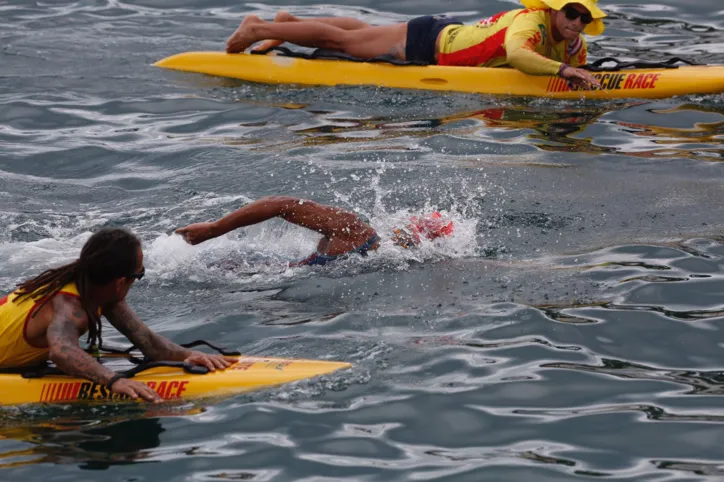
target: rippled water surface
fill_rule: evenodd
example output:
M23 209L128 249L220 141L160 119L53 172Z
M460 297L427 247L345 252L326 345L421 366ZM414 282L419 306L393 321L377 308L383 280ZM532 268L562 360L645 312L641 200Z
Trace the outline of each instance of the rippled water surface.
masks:
M148 276L131 291L130 302L153 329L179 342L205 337L253 355L349 360L355 367L329 376L219 401L157 410L110 407L23 407L0 411L0 479L61 481L376 480L556 481L600 478L643 481L724 479L724 332L724 211L723 180L724 100L720 95L650 101L570 102L365 88L308 88L267 86L157 69L150 64L168 55L189 50L219 50L245 13L271 18L281 6L298 15L352 15L374 23L402 22L416 15L446 13L471 21L516 6L510 1L264 4L218 0L46 1L14 0L0 4L0 284L4 292L45 268L73 259L91 231L103 226L127 226L143 237ZM275 194L301 196L359 211L383 234L409 214L437 208L456 220L456 236L406 252L386 242L366 259L351 259L330 267L284 269L285 260L303 257L315 247L316 235L275 220L192 248L171 233L176 226L217 217L252 199ZM590 40L592 55L655 60L677 55L705 63L724 63L724 11L719 0L632 2L602 1L610 14L605 35ZM107 339L124 341L107 326ZM235 259L235 270L217 261Z

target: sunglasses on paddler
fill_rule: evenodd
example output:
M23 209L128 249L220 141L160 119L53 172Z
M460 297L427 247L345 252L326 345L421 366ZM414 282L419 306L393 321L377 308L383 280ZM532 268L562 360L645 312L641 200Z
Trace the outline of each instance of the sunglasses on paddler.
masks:
M580 17L582 24L586 25L591 23L594 19L590 13L583 13L578 10L570 5L565 5L562 10L568 20L575 20Z

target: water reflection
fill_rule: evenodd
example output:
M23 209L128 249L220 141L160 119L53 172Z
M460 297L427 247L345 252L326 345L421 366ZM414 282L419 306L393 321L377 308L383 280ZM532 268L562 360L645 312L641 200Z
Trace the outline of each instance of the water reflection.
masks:
M593 373L624 379L664 381L686 386L691 390L682 393L693 395L711 395L724 393L724 374L720 371L699 371L669 370L616 359L600 358L600 364L596 365L577 363L559 362L542 364L540 368L552 368ZM668 415L662 408L647 412L655 419L679 418L681 417ZM724 421L724 416L714 416L717 421ZM710 420L711 415L704 415L703 419ZM647 411L638 407L637 410Z
M681 472L712 477L721 478L724 476L724 471L721 462L712 462L708 463L699 461L686 461L664 460L653 460L651 462L656 468Z
M574 152L590 154L612 154L646 158L683 158L717 162L722 160L724 140L724 106L704 103L666 104L662 107L647 101L631 100L622 102L546 103L535 101L511 103L503 102L473 111L466 111L433 118L410 118L403 120L380 117L363 118L340 111L306 107L300 103L274 104L275 108L302 111L307 114L303 121L285 125L290 135L284 139L263 139L254 137L278 125L260 121L239 124L245 131L244 137L224 137L223 142L230 145L249 145L251 150L283 151L305 147L348 146L344 151L410 149L409 139L427 139L432 136L443 135L460 140L469 140L481 145L490 144L508 145L518 143L527 144L547 152ZM467 149L460 144L458 154L475 154L475 147ZM690 125L667 126L683 122Z
M695 159L714 161L722 161L724 154L724 120L710 122L703 122L693 121L693 127L670 127L639 123L617 121L615 125L619 126L619 131L637 138L629 143L632 147L630 154L639 157L683 157ZM678 114L695 112L720 114L716 117L724 117L724 109L719 109L691 104L684 104L671 108L650 110L651 114L665 115L673 117Z
M36 464L77 464L80 468L88 470L105 470L112 466L152 461L153 450L161 445L161 435L166 431L159 417L189 415L203 412L201 408L186 409L174 408L152 408L138 418L132 418L134 410L123 409L115 410L112 406L109 411L120 411L118 416L98 418L97 412L90 409L87 415L83 417L84 408L77 409L78 415L74 417L53 417L51 413L61 409L50 408L47 413L31 415L32 422L19 422L15 416L3 416L0 420L0 440L14 440L29 444L28 448L0 452L0 469L4 469Z

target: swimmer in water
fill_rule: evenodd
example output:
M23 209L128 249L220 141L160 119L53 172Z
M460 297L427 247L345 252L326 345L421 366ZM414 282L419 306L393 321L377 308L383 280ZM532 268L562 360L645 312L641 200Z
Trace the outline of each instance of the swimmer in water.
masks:
M277 217L281 218L293 224L319 232L324 237L319 241L316 251L310 256L291 265L301 266L324 265L332 261L354 254L366 256L368 251L377 249L380 244L380 238L377 232L356 214L339 208L288 196L270 196L254 201L215 221L198 223L179 228L175 232L180 235L192 246L222 235L239 228L256 224ZM404 227L394 229L390 236L394 243L405 248L409 248L420 244L423 238L431 240L452 234L454 229L453 221L444 219L439 213L435 212L426 216L410 218L410 222Z

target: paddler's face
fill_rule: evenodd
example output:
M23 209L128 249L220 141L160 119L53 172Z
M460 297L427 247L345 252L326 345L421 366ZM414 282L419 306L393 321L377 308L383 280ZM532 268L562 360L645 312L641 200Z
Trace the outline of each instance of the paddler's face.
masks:
M563 39L568 40L575 40L582 32L587 25L586 20L590 20L590 12L583 5L575 3L568 3L561 10L557 11L553 19L555 28ZM577 17L572 20L571 17Z
M141 278L145 272L143 254L141 247L137 248L137 264L133 273L129 273L133 276L120 278L117 280L116 291L117 301L121 301L125 299L131 287L137 279Z

